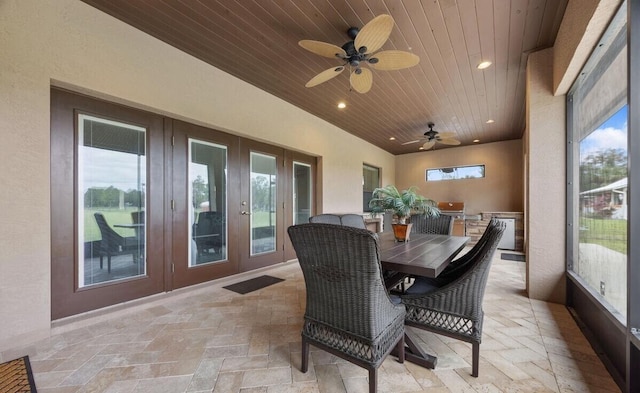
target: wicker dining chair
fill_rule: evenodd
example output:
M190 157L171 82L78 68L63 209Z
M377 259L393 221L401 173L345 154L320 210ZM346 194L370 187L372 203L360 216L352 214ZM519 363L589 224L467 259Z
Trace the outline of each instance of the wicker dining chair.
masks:
M469 267L453 281L442 287L423 294L407 294L400 296L407 309L406 324L418 328L464 341L472 344L472 376L477 377L479 373L479 347L481 342L483 318L484 314L482 304L488 276L493 256L505 228L503 223L496 222L488 231L486 242L481 246L479 251L469 262Z
M449 215L442 214L436 217L427 216L422 214L415 214L410 216L410 221L412 224L411 233L439 234L444 235L451 235L453 230L454 217Z
M309 223L322 223L347 226L362 229L366 229L366 225L363 216L356 214L334 214L327 213L313 216L309 218Z
M309 222L312 223L324 223L328 224L341 225L341 223L340 216L336 214L320 214L318 215L312 216L309 218Z
M341 224L344 226L355 227L353 228L367 229L363 216L362 216L358 214L344 214L340 216Z
M306 288L306 307L302 332L302 372L307 372L310 344L367 369L369 373L369 392L374 393L377 388L377 369L389 353L395 348L400 362L404 362L404 331L405 309L403 305L393 303L384 285L377 238L369 230L329 224L309 223L289 227L288 232L304 276Z
M420 277L422 276L413 277L413 283L408 289L401 291L406 294L423 294L444 286L452 282L470 268L471 263L482 250L487 241L497 229L499 223L495 218L491 220L480 239L476 243L471 250L453 261L436 277Z

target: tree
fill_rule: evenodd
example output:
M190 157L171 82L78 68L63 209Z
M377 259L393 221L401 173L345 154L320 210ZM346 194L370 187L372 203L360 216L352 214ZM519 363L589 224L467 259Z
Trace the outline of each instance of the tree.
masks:
M627 156L624 149L609 148L597 151L587 156L582 162L579 168L580 174L580 191L587 191L596 188L601 187L621 179L627 176Z

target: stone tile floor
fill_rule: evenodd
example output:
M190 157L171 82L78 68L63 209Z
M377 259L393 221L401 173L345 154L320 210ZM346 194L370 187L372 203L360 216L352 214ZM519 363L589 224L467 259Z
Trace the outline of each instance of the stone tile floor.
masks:
M229 283L229 279L203 285L101 316L81 318L65 324L56 324L50 338L13 352L18 356L29 353L39 393L104 392L241 392L245 393L306 392L368 392L368 384L365 370L312 347L310 370L305 374L300 372L300 332L305 300L304 280L297 263L287 263L252 275L270 274L287 280L247 295L240 295L221 288ZM391 356L382 364L379 373L379 392L616 392L620 391L566 310L563 306L528 299L524 292L525 263L501 260L496 252L484 302L485 318L479 378L470 377L471 349L469 344L417 330L425 349L439 357L437 369L429 370L408 362L400 364ZM231 280L240 281L252 276L244 275ZM8 359L13 353L3 353L2 357Z

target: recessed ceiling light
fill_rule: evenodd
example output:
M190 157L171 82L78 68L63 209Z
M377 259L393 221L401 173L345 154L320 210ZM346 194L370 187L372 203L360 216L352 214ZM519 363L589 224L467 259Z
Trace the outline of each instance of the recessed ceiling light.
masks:
M473 140L474 143L478 143L481 141L478 139Z
M340 109L342 109L346 108L346 103L342 102L339 102L337 106Z
M389 140L393 140L392 141L397 139L394 137L390 137Z
M492 62L488 61L483 61L477 65L477 68L481 70L484 69L485 69L492 65Z
M485 122L488 124L490 124L496 122L492 119L490 119Z

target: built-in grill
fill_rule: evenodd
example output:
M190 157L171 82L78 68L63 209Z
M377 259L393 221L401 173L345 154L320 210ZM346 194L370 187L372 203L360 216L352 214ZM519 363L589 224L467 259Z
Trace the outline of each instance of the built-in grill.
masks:
M443 215L449 215L454 217L453 227L452 234L456 236L465 236L466 231L465 218L465 207L464 202L439 202L438 207Z
M454 216L455 218L464 220L465 216L465 206L464 202L439 202L438 207L440 210L441 214Z

